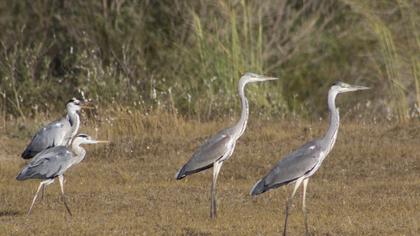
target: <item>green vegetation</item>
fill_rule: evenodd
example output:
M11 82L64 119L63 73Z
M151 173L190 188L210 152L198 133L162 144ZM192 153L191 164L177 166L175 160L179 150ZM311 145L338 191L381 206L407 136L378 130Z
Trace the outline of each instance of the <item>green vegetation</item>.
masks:
M104 0L100 1L30 0L2 0L0 5L0 143L3 148L0 157L0 235L49 235L63 232L70 235L140 235L275 235L281 231L283 208L289 188L274 190L252 200L248 194L251 186L279 160L304 142L325 132L327 121L318 119L326 114L326 94L331 82L338 80L374 87L369 92L341 96L338 100L343 121L335 148L308 186L309 230L315 235L420 235L419 212L419 131L414 122L396 125L385 121L404 123L420 116L420 1L416 0L252 0ZM25 163L18 156L36 130L63 111L63 105L71 96L91 99L97 103L97 109L83 111L80 131L112 142L104 147L88 147L87 159L69 171L66 186L69 203L75 217L68 218L60 200L57 183L48 188L45 199L37 204L31 217L25 215L37 185L33 180L16 184L15 175ZM231 123L239 108L236 86L241 74L248 71L279 77L283 79L249 86L247 90L253 116L232 157L222 168L218 188L220 218L210 222L208 215L209 206L210 170L179 182L174 180L174 174L205 138ZM301 201L296 199L290 220L289 233L300 236L303 231Z
M377 114L373 119L392 119L402 121L418 116L420 100L420 54L419 3L413 0L353 1L348 0L332 1L245 1L182 1L178 0L146 1L105 0L97 1L5 0L0 2L0 26L2 30L0 37L0 76L1 110L4 117L29 117L38 112L62 111L64 102L73 96L91 98L103 107L118 105L145 111L160 109L205 120L231 113L238 107L236 85L241 74L248 71L281 77L281 82L251 86L248 91L253 112L270 116L300 116L312 118L324 114L326 90L332 81L339 80L373 86L374 90L362 100L364 105L359 104L360 99L345 98L358 114L361 106L370 106L366 115Z

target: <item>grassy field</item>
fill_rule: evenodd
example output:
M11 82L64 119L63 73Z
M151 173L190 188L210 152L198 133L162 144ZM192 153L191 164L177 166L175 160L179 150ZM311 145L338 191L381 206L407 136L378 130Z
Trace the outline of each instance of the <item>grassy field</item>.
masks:
M219 212L216 220L209 220L211 170L196 174L181 181L174 180L175 173L190 157L195 148L210 134L231 122L227 121L202 123L196 121L188 121L169 115L156 119L157 115L141 116L133 114L126 117L117 117L112 124L102 123L98 136L113 141L110 145L89 147L86 159L80 164L70 169L67 174L65 188L74 217L68 217L60 198L58 181L48 187L45 198L35 205L32 215L26 215L39 181L18 182L14 178L25 163L19 155L28 139L22 130L32 131L37 126L28 122L19 128L17 124L11 124L8 131L1 134L0 177L0 235L50 235L54 234L77 235L273 235L281 233L284 218L283 214L287 191L292 191L283 187L254 198L249 197L248 193L253 184L287 153L312 138L323 134L327 122L279 121L262 121L252 116L249 127L239 142L232 158L223 165L218 185ZM419 139L420 135L418 124L400 127L384 124L367 124L349 121L344 117L336 146L316 175L311 178L308 190L308 204L310 232L315 235L420 235L420 180L418 176L420 169ZM296 196L290 219L289 230L290 235L302 235L304 230L300 191ZM93 122L82 127L82 131L96 135ZM130 130L123 137L123 126Z
M369 92L343 98L342 125L335 148L310 182L307 197L310 232L315 235L420 235L420 122L420 1L412 0L353 1L280 0L152 1L105 0L101 1L27 1L4 0L0 2L0 93L0 235L142 235L279 235L282 231L286 197L291 190L283 187L254 198L248 194L254 183L271 169L274 164L292 150L325 132L328 122L317 118L326 116L325 95L332 82L338 80L374 88ZM86 147L88 151L85 161L67 171L65 188L74 217L68 216L60 198L58 182L49 186L45 198L36 204L30 217L25 215L40 181L17 182L14 178L26 163L19 156L33 133L43 124L56 118L64 102L73 97L90 100L102 109L83 113L81 131L98 138L111 140L111 144ZM240 104L237 100L237 83L241 75L248 71L278 77L279 81L250 86L247 91L252 113L248 129L240 140L231 159L224 164L218 182L218 219L209 220L211 169L176 182L174 175L208 136L234 122ZM300 192L295 199L289 226L290 235L302 235L304 231Z

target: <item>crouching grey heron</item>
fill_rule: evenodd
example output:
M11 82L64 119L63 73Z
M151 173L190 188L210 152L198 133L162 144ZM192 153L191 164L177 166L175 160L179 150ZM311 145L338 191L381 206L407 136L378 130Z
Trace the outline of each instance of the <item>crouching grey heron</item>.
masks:
M339 125L339 110L335 105L336 96L340 93L370 89L367 87L351 85L341 82L336 82L330 89L328 95L328 106L330 114L330 122L329 127L324 137L312 141L307 143L298 149L288 155L277 163L271 171L255 184L250 193L252 195L257 195L265 192L271 189L294 182L295 184L293 191L288 199L286 203L284 229L283 234L286 235L287 231L287 227L288 211L291 206L293 198L299 186L303 183L303 202L302 209L304 214L305 234L307 236L308 232L307 215L305 202L306 190L309 179L319 168L325 158L332 149L336 141Z
M86 102L82 102L77 99L73 98L67 102L66 106L67 112L66 116L58 120L54 121L43 127L34 135L31 141L21 155L21 157L25 159L29 159L33 157L38 153L46 149L56 146L65 146L69 145L73 137L77 134L80 124L80 118L78 112L83 108L91 108Z
M210 218L216 218L216 183L218 175L224 161L228 159L232 155L237 141L244 132L247 124L249 113L249 107L247 98L245 97L244 90L247 83L256 82L279 79L278 78L268 77L251 73L246 73L241 78L238 85L238 90L241 101L241 105L242 109L239 121L233 126L220 131L209 139L202 145L198 149L193 155L191 159L177 172L176 179L181 179L187 176L209 168L213 167L213 179L211 187L211 199Z
M58 177L61 189L61 192L64 204L69 214L72 215L65 198L64 191L64 173L73 165L81 162L84 158L86 153L85 149L80 146L82 144L89 144L106 143L109 141L101 141L92 139L91 137L85 134L79 134L74 139L72 143L71 150L65 146L57 146L43 151L37 154L22 170L15 179L22 181L29 179L40 179L41 182L36 192L29 210L28 215L30 214L38 195L38 194L42 187L53 183L55 178Z

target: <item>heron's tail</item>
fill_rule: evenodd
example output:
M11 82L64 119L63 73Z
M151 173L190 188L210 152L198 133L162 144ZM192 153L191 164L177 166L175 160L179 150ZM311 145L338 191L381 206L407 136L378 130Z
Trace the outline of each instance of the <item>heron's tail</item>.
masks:
M28 174L28 168L26 167L17 175L16 180L19 180L20 181L28 179L30 176Z
M184 166L176 173L175 177L178 181L179 180L187 176L185 172L185 166Z
M263 179L262 179L258 181L253 187L250 192L250 196L251 194L252 196L260 194L266 191L267 191L266 186L265 187L264 183Z
M22 158L25 159L29 159L34 157L34 156L38 153L32 150L32 149L28 147L28 149L27 147L21 155Z

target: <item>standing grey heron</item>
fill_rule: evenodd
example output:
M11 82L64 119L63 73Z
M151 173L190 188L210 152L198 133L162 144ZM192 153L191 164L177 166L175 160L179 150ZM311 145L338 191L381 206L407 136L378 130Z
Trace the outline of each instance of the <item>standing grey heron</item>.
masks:
M305 202L306 190L309 179L319 168L326 157L332 149L336 141L339 125L339 110L335 105L336 96L340 93L370 89L367 87L351 85L338 81L331 86L328 95L328 106L330 114L330 122L329 127L324 137L309 142L299 148L288 155L277 163L272 170L254 185L250 193L252 195L257 195L265 192L273 188L276 188L291 183L295 183L294 189L286 203L284 230L282 234L286 235L287 231L287 227L288 211L291 206L293 198L299 186L303 183L303 202L302 209L304 214L305 234L307 236L308 232L307 215Z
M277 79L279 78L268 77L252 73L246 73L241 78L238 85L238 90L241 101L241 107L242 109L239 121L233 126L220 131L209 139L202 145L198 149L193 155L191 159L177 172L176 179L181 179L187 176L209 168L213 167L213 179L211 187L211 199L210 218L216 218L216 183L218 175L223 163L232 155L237 141L244 132L247 124L249 113L249 108L248 101L245 95L244 89L247 84L253 82L258 82Z
M109 141L101 141L92 139L91 137L85 134L79 134L74 139L72 143L71 150L65 146L57 146L45 150L37 154L21 171L16 178L17 180L21 181L29 179L38 179L42 180L36 192L29 210L28 215L30 214L36 200L39 192L43 187L53 183L55 178L58 177L61 189L61 192L64 204L69 214L72 215L65 198L64 191L64 174L72 165L80 163L84 158L86 153L85 149L80 146L82 144L89 144L106 143Z
M77 134L80 124L80 118L78 112L83 108L91 108L79 100L74 98L67 102L66 106L67 112L66 116L58 120L52 122L47 125L36 132L31 141L21 155L22 159L29 159L33 157L38 153L44 150L52 147L61 145L65 146L69 145L73 137Z

